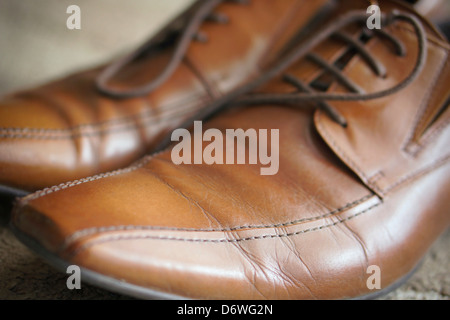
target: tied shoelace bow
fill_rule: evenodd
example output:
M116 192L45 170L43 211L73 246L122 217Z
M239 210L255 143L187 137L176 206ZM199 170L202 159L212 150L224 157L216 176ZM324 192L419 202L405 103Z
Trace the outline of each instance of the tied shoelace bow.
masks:
M183 58L191 41L207 42L207 36L199 31L200 25L205 22L221 23L223 24L228 23L228 17L224 14L212 12L221 2L229 2L239 4L249 4L249 0L208 0L198 5L198 2L194 6L194 10L188 10L187 14L188 18L187 22L177 27L178 21L174 22L172 28L163 31L162 40L157 35L134 52L112 64L102 71L96 80L97 89L104 94L114 98L130 98L144 96L152 92L167 80L174 72ZM175 37L177 38L173 52L167 64L161 73L153 80L139 87L131 89L124 89L112 88L107 83L124 68L124 67L140 57L147 54L153 50L165 45L166 41ZM183 20L184 16L179 19Z

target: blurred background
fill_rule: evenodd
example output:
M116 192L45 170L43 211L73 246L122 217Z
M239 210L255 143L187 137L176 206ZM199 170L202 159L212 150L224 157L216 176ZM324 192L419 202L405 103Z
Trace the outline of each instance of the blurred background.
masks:
M134 48L158 30L163 23L191 4L193 0L135 0L129 1L119 0L0 0L0 94L37 85L76 71L98 65ZM69 30L66 26L66 22L70 14L66 13L67 7L74 4L78 5L81 10L81 30Z
M0 95L9 92L31 87L51 81L69 74L101 64L135 48L159 29L167 21L191 4L192 0L8 0L0 0ZM66 287L66 275L55 271L16 240L8 230L0 224L0 299L120 299L127 298L85 285L79 290L70 291ZM450 232L447 232L433 247L424 260L422 267L407 283L383 299L435 299L446 300L450 299ZM66 13L67 7L74 4L81 8L81 30L68 30L65 23L70 15ZM440 22L450 18L450 0L442 0L445 7L431 13L432 17ZM436 0L423 0L424 11ZM379 0L381 7L383 0Z

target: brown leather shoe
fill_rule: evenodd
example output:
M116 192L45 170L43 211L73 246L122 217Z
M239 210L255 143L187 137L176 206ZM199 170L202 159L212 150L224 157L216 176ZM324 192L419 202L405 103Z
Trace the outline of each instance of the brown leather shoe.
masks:
M255 1L233 0L199 1L134 53L108 66L81 73L36 89L8 95L0 101L0 186L0 191L14 193L14 188L27 191L32 191L67 181L119 168L128 165L153 149L162 137L197 111L214 102L228 100L228 95L264 71L285 48L293 38L299 36L326 13L330 5L329 1L286 0L282 1L262 0Z
M68 183L32 194L21 200L13 213L12 226L16 233L26 244L65 272L66 265L75 264L82 268L82 278L99 286L138 297L222 299L339 299L376 296L390 290L407 277L436 238L448 227L450 222L448 194L450 187L450 90L448 85L450 78L449 44L429 23L398 2L384 1L383 30L365 30L365 2L342 1L329 24L288 53L282 62L268 72L276 76L253 93L239 99L239 107L219 114L204 125L203 132L214 127L224 134L227 129L279 130L279 144L269 144L269 151L279 149L279 171L274 175L261 175L259 164L173 164L171 149L145 158L128 168ZM216 150L216 155L224 161L226 151ZM203 141L203 152L213 142Z

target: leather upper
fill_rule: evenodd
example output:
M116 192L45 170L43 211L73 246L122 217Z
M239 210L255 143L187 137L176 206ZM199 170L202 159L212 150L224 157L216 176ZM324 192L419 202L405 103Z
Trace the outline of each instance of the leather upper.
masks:
M96 87L96 80L104 67L79 73L39 88L10 94L0 100L0 184L31 191L118 168L128 165L153 149L165 134L209 103L237 88L262 72L277 56L289 41L319 13L328 6L327 1L286 0L282 1L258 0L243 5L237 1L221 1L211 12L228 16L228 23L204 21L197 32L208 36L206 41L192 41L174 72L155 90L141 97L118 99L101 93ZM176 45L169 43L152 51L144 57L131 62L112 78L110 85L116 88L136 87L152 79L162 72Z
M313 102L290 105L270 104L237 107L219 114L204 124L204 129L278 129L280 136L280 160L278 173L273 176L261 176L259 165L173 165L170 149L145 157L131 167L42 190L21 200L14 211L12 223L16 229L34 239L48 251L64 260L115 279L174 296L205 299L340 299L364 296L373 292L367 286L368 266L380 266L383 289L398 281L414 268L432 243L450 224L448 193L450 189L450 111L448 107L450 68L448 42L426 22L409 9L394 1L384 1L381 8L388 13L393 8L415 15L426 30L426 59L422 70L412 83L391 95L366 101L328 102L347 119L347 128L337 124ZM408 52L402 57L398 56L388 40L376 35L364 45L386 67L387 75L379 78L358 54L348 61L342 73L369 93L393 87L409 75L418 57L418 37L406 21L395 21L385 29L402 42ZM321 75L324 69L307 59L302 59L285 71L307 83ZM331 63L349 47L341 41L329 39L312 50ZM297 90L279 76L258 89L257 93L294 94ZM340 2L336 17L351 10L364 8L365 4L349 0ZM338 81L333 81L327 92L348 92ZM355 35L360 27L350 26L345 31Z

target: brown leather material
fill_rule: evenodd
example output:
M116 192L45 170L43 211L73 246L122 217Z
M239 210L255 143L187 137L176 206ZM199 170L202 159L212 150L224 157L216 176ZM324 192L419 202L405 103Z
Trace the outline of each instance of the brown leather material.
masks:
M193 41L175 72L156 90L143 97L119 99L102 94L96 89L95 82L102 68L83 72L35 89L11 94L2 98L0 104L0 184L32 191L63 182L112 170L128 165L153 149L166 133L179 125L194 113L212 101L237 88L262 72L276 57L290 40L330 3L324 0L314 1L313 5L307 0L287 0L274 2L270 0L259 0L244 4L224 1L215 8L214 12L226 14L229 21L225 23L203 22L199 31L207 35L207 42ZM112 80L112 86L132 87L149 80L161 71L174 47L170 47L146 58L135 61L119 72Z
M385 99L378 99L367 102L331 102L331 104L341 112L350 124L346 129L341 127L319 113L316 114L316 123L318 130L330 146L353 171L378 194L382 196L404 180L420 174L450 160L450 149L448 149L448 139L447 135L434 135L433 131L442 129L450 119L449 109L439 119L439 123L432 124L427 133L423 132L430 120L425 117L429 114L436 114L436 110L440 110L449 95L447 83L449 75L449 64L448 55L450 47L447 42L438 35L430 33L428 39L428 47L426 67L413 85ZM417 45L410 39L415 37L412 30L403 24L386 27L387 31L406 45L407 56L383 60L383 63L388 71L387 79L377 77L363 60L356 58L343 70L346 75L361 85L366 92L380 91L400 81L411 70L417 55ZM389 56L390 48L376 40L370 42L367 46L376 57ZM379 126L393 120L396 125L389 128ZM387 131L384 135L374 135L374 132ZM429 90L416 90L421 84ZM340 91L340 87L336 86L330 90ZM373 146L384 146L381 150ZM405 113L405 105L409 107Z
M69 263L142 288L183 297L203 299L343 299L363 296L375 292L367 287L369 265L380 267L382 290L395 283L413 269L433 242L450 224L448 193L450 189L450 136L448 100L450 90L446 81L449 77L449 44L422 19L427 32L427 57L424 67L416 79L405 88L384 98L353 102L328 102L346 117L348 124L344 129L313 103L288 106L274 104L238 107L218 115L203 125L204 129L216 128L225 133L225 129L279 129L279 172L272 176L260 175L260 165L201 165L173 164L170 149L144 158L130 167L45 189L23 198L13 211L12 222L15 229L38 242L47 251ZM386 28L406 46L407 55L399 57L388 41L373 36L365 45L386 67L388 72L385 78L378 77L358 55L353 56L342 72L368 92L380 91L403 81L410 72L417 58L418 39L408 23L396 21ZM322 72L316 65L304 58L285 72L308 82ZM334 61L348 46L340 41L328 40L313 50L328 61ZM291 93L297 91L279 77L259 89L259 93ZM336 15L364 6L349 0L342 1ZM410 10L394 1L383 1L386 9ZM346 92L346 88L334 81L328 90L332 92ZM348 27L348 32L355 32L355 27Z

